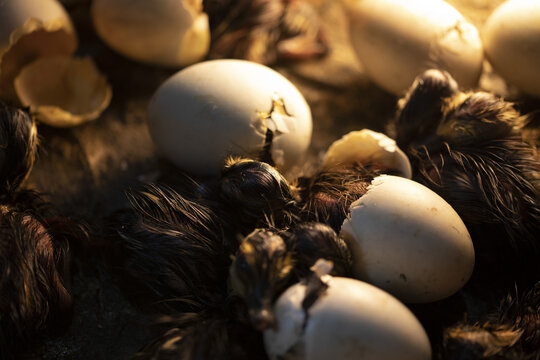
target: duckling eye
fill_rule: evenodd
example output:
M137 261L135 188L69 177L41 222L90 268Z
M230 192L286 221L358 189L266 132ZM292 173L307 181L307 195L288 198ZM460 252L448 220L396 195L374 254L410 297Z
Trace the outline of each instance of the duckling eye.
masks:
M240 269L244 271L248 269L248 265L246 259L244 257L240 257L237 262L237 265Z

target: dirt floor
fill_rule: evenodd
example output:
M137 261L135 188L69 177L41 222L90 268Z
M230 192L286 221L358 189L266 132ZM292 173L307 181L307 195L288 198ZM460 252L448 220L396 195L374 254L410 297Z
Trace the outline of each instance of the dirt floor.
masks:
M161 83L178 69L162 69L135 63L113 52L98 39L93 30L89 15L89 0L65 0L65 4L74 21L80 40L79 55L93 57L101 71L107 75L113 88L112 104L97 121L69 129L59 129L40 124L38 129L41 139L39 157L31 176L29 186L45 193L58 212L86 225L92 234L98 234L104 217L128 205L123 191L146 181L154 181L172 170L172 166L157 154L146 128L146 109L150 97ZM385 131L385 126L395 113L397 98L380 89L367 79L349 44L345 13L336 0L312 0L324 21L332 50L327 58L301 63L280 65L276 68L297 85L308 101L313 113L314 131L308 161L314 163L330 143L349 131L367 127L377 131ZM58 338L48 339L39 348L24 356L29 359L61 359L99 360L129 359L139 348L151 340L160 330L149 326L153 318L134 308L123 296L98 254L82 252L75 260L73 286L75 301L75 313L72 325L66 334ZM480 29L487 15L503 0L448 0ZM499 80L488 76L483 78L483 86L489 90L497 86Z

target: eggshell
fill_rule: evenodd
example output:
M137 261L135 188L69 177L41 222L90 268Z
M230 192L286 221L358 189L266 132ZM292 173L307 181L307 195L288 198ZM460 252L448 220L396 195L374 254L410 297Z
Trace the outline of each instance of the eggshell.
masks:
M40 57L61 55L66 56L73 54L77 46L77 38L71 20L60 3L55 0L5 0L0 2L0 97L16 101L16 96L13 86L13 81L20 69Z
M386 290L404 302L417 303L436 301L454 294L468 281L474 266L474 248L469 234L463 222L454 209L439 196L425 186L404 178L384 175L375 178L368 189L367 193L350 206L350 214L343 224L340 235L347 243L352 251L355 277Z
M384 134L367 129L357 131L352 131L345 135L340 139L331 144L326 153L321 164L324 168L340 165L344 165L356 163L365 165L372 164L376 166L390 170L399 172L401 176L408 178L412 177L412 171L409 159L405 154L397 145L395 141Z
M49 125L60 127L68 127L77 125L97 118L109 104L112 96L112 91L105 77L100 73L90 58L57 57L40 58L23 68L15 80L15 89L22 104L29 107L38 120Z
M107 45L121 54L134 60L155 65L175 67L184 66L201 60L209 50L210 36L208 17L202 10L202 0L94 0L92 4L91 15L97 33Z
M293 285L282 294L274 306L277 328L265 331L264 336L265 347L270 359L311 360L354 360L358 359L373 360L408 360L431 359L430 343L424 330L412 313L399 301L387 293L369 284L353 279L326 276L325 281L328 286L325 293L308 309L307 314L301 306L306 294L306 286L302 284Z
M436 68L448 71L463 88L475 87L482 70L483 50L477 29L463 17L459 12L446 2L439 0L344 0L348 10L350 27L350 37L355 51L367 74L377 85L394 94L403 94L412 83L416 76L431 68Z
M511 0L503 3L492 13L486 22L482 32L482 37L485 48L486 56L493 67L506 81L512 84L525 93L540 97L540 2L528 0Z
M157 146L167 158L182 169L201 175L214 175L219 173L228 155L235 155L256 157L262 150L266 139L267 129L271 129L274 135L271 147L271 154L276 166L282 170L286 170L299 161L309 145L312 128L311 111L304 98L294 85L277 72L265 66L252 62L241 60L213 60L192 65L177 73L160 86L152 98L148 108L148 124L151 135Z

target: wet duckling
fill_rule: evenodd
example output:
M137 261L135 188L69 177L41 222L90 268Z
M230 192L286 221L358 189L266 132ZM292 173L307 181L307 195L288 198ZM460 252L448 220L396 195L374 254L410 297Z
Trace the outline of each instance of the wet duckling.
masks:
M72 298L70 291L71 242L84 236L83 231L67 220L56 216L36 192L20 189L32 169L37 148L37 133L35 123L28 112L0 101L0 351L0 359L13 359L18 352L39 341L42 335L54 335L65 329L71 320Z
M352 258L345 242L339 238L332 228L322 223L305 223L298 225L289 231L279 231L272 229L257 229L244 238L231 265L229 281L232 291L244 300L248 308L250 318L254 328L261 331L274 326L274 319L272 308L275 299L289 286L303 278L311 275L311 268L320 258L332 261L335 265L330 274L342 276L350 275Z
M284 239L276 231L267 229L257 229L244 238L231 265L229 281L233 293L238 294L245 302L249 310L249 315L254 328L261 331L274 325L274 320L272 308L273 302L288 286L292 277L293 259Z
M32 209L27 208L30 195L26 193L25 210L16 205L8 205L4 204L0 206L0 359L10 359L19 351L39 342L40 336L45 334L54 335L66 329L70 322L72 311L72 297L70 293L70 268L71 256L69 242L71 236L63 231L70 225L64 226L63 221L58 219L45 219L40 215L44 211L37 205ZM35 202L39 201L36 197Z
M486 321L478 322L474 324L466 323L460 323L445 330L443 342L443 351L444 359L506 359L510 360L519 359L537 359L540 355L540 281L533 288L524 294L513 296L508 295L501 303L497 313L488 317Z
M272 166L264 162L240 158L229 158L221 173L217 197L228 214L235 216L231 220L244 236L257 227L263 227L271 222L275 228L285 229L293 224L297 219L297 215L299 211L297 190Z
M281 60L294 59L303 59L322 56L328 53L328 45L322 30L319 16L309 3L303 0L212 0L204 1L204 11L208 14L211 28L211 41L210 58L241 58L269 65Z
M299 187L302 189L301 194L303 206L302 211L302 220L309 222L321 222L330 225L335 232L339 233L342 224L347 216L351 203L358 199L367 192L367 188L371 182L379 173L375 170L370 169L358 164L351 167L336 167L321 170L313 176L299 179Z
M160 306L184 311L191 310L190 303L210 303L226 294L227 273L230 262L229 256L237 249L236 238L226 236L223 223L210 205L188 199L169 187L154 185L145 185L139 192L130 194L132 209L118 214L110 221L117 240L115 253L120 259L120 271L122 276L134 283L134 288L138 289L135 297L147 297L150 302L160 301Z
M340 238L332 227L323 223L317 222L307 222L296 225L290 232L290 235L287 239L288 246L293 255L294 265L294 271L297 279L308 278L312 272L311 267L320 259L324 259L332 262L332 268L329 274L333 276L352 277L352 256L348 247L344 240Z
M4 199L12 194L16 191L28 176L33 166L37 149L38 141L36 124L28 112L0 101L0 198Z
M539 234L540 230L540 205L538 188L534 185L540 175L540 163L533 153L533 148L522 140L521 129L526 119L508 102L489 93L477 92L460 92L450 74L436 70L429 70L417 78L408 93L400 103L396 124L397 142L410 158L414 171L413 179L429 187L445 199L458 213L465 223L472 237L477 255L477 268L488 267L492 269L500 268L500 263L513 262L511 266L517 274L538 274L538 256L540 252Z
M231 296L215 306L198 313L190 313L174 315L161 320L162 324L170 327L162 335L144 347L134 356L134 360L175 360L179 359L190 360L250 360L254 359L263 360L267 359L262 338L262 333L254 329L251 325L244 301L235 296Z

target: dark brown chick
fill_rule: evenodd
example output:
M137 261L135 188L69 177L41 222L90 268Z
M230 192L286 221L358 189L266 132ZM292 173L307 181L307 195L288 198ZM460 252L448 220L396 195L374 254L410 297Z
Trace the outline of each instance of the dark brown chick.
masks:
M449 74L436 70L431 70L419 76L400 105L396 125L398 145L409 155L413 169L413 179L429 187L445 199L458 213L465 223L473 239L477 256L477 268L513 270L516 274L538 274L540 270L538 259L540 252L540 208L539 193L534 181L540 177L540 162L534 157L533 148L522 140L521 129L525 120L511 104L489 93L477 92L460 92ZM510 264L502 268L500 264Z
M358 199L366 193L367 189L374 177L378 176L378 172L359 165L343 167L337 167L321 170L313 176L308 178L301 178L299 181L299 186L302 190L301 195L303 204L302 215L302 220L310 222L322 222L332 227L336 233L339 233L342 224L347 216L351 203Z
M121 274L133 283L134 294L133 298L139 298L169 310L193 311L207 303L213 303L226 296L227 290L226 283L230 258L236 248L236 239L226 236L221 220L210 205L185 198L171 188L155 185L146 185L138 192L131 194L132 210L121 213L109 220L117 242L117 252Z
M209 360L262 360L267 359L262 339L262 333L254 329L251 325L245 304L240 298L232 296L214 307L206 309L201 312L180 314L163 319L161 323L169 327L165 333L141 349L133 359L137 360Z
M445 330L443 345L443 359L457 359L465 360L472 359L514 360L521 359L540 359L540 281L531 290L519 296L507 296L501 303L498 313L490 316L487 320L473 324L465 323L458 324Z
M54 335L65 329L71 320L72 298L70 292L70 266L71 260L70 241L85 236L82 231L68 220L55 216L37 193L21 189L21 185L28 176L33 166L37 145L37 135L35 123L27 112L0 102L0 359L14 359L19 352L37 343L46 335Z
M328 52L328 45L322 30L318 14L307 1L301 0L204 0L204 10L209 16L211 31L211 41L210 58L241 58L269 65L281 60L294 59L303 59L322 56Z
M242 298L246 303L251 321L254 328L261 331L270 327L274 326L274 318L272 308L273 302L290 283L292 276L293 263L291 254L288 250L284 239L275 230L257 229L244 238L231 265L229 282L233 292Z
M229 222L235 226L242 235L246 235L258 227L264 227L270 223L276 228L285 229L293 224L297 217L298 207L296 189L273 167L267 163L254 160L230 157L222 171L216 198L221 204L225 214L230 217Z
M36 194L26 193L17 197L18 203L0 205L0 359L13 359L18 352L38 343L44 335L55 335L66 329L71 320L72 298L70 291L70 270L71 256L69 242L74 235L70 233L71 224L66 220L58 218L42 218L44 211Z
M290 232L290 236L286 240L294 261L294 271L297 279L306 278L312 274L311 267L316 263L318 259L324 259L332 262L332 269L330 273L333 276L352 277L352 256L345 241L339 237L331 227L325 224L317 222L307 222L296 225Z
M38 142L36 125L33 119L27 111L15 107L0 101L0 198L4 198L16 191L28 176L33 166L37 149Z

